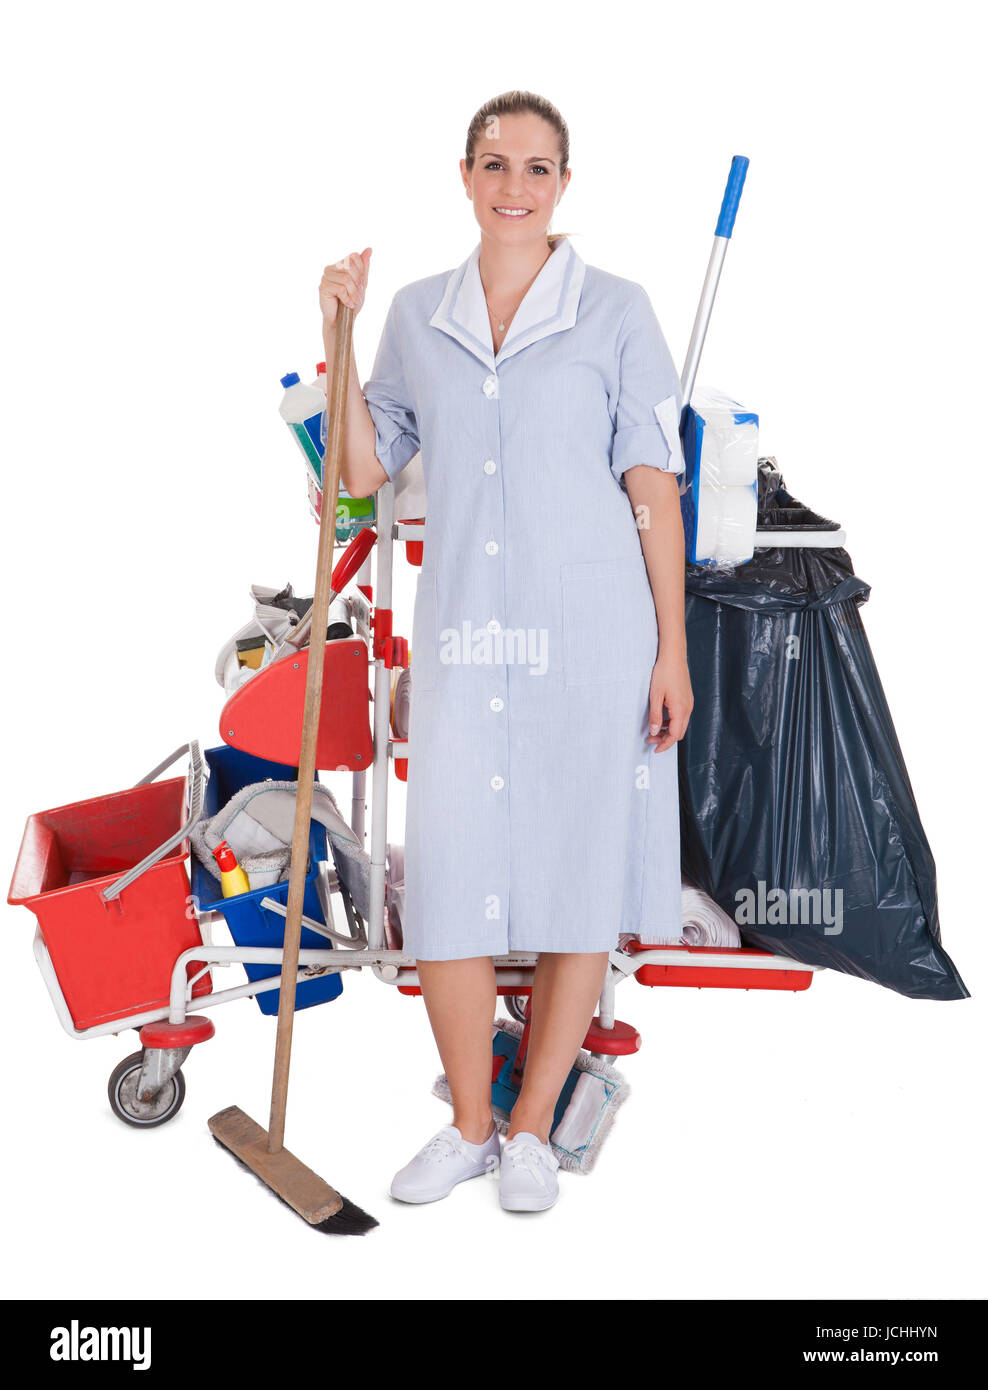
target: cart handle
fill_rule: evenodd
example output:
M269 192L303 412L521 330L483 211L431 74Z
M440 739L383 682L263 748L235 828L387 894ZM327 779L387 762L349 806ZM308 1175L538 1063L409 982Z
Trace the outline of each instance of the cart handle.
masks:
M108 902L118 897L121 892L184 840L201 818L203 807L205 773L199 742L194 740L177 750L136 785L147 785L185 753L189 753L189 804L185 824L173 835L144 859L101 892L102 899Z

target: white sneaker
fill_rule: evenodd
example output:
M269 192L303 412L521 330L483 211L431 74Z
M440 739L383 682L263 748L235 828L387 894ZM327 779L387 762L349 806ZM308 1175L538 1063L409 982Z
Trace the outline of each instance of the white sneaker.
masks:
M445 1197L461 1182L496 1170L500 1160L500 1135L496 1128L488 1140L481 1144L472 1144L464 1140L458 1128L448 1124L438 1132L393 1179L390 1190L391 1196L407 1203L428 1203Z
M558 1198L558 1186L557 1171L560 1163L549 1146L530 1133L521 1132L506 1143L502 1153L500 1171L500 1204L505 1210L520 1211L541 1211L550 1208Z

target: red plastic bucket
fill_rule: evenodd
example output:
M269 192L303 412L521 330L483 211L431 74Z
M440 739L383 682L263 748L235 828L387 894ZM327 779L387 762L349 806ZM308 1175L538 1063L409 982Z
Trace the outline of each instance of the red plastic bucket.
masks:
M202 943L191 900L186 864L189 848L187 838L108 902L101 893L177 832L185 821L185 778L178 777L34 814L28 818L7 902L28 906L34 913L75 1027L80 1030L167 1006L172 968L178 955ZM211 980L207 974L192 989L195 997L211 992ZM202 966L189 966L190 975Z

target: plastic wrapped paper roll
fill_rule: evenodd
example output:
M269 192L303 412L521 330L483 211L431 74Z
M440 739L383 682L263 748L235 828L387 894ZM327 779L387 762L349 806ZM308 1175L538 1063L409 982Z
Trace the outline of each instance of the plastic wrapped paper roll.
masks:
M688 410L684 434L685 488L681 499L688 560L696 565L747 563L753 557L757 525L758 417L721 391L697 389Z
M752 558L755 532L757 527L757 489L750 486L719 486L705 485L700 487L695 549L698 563L703 561L722 564L744 563Z
M689 945L736 949L742 945L738 925L706 894L684 883L682 889L683 941Z

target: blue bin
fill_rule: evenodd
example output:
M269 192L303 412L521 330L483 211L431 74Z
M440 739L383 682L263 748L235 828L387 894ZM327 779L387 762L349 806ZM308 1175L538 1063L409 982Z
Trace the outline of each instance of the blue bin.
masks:
M224 899L218 882L193 854L191 858L191 890L200 910L222 912L235 944L240 946L283 947L285 918L260 905L266 896L283 905L287 903L288 880ZM295 781L298 769L252 756L224 745L203 752L209 771L203 814L206 819L217 813L241 788L264 780ZM325 922L316 887L319 862L329 858L327 831L318 821L311 822L309 842L310 870L306 880L303 913L317 922ZM303 982L296 987L295 1010L331 1001L342 993L342 979L337 973ZM281 990L267 990L254 997L263 1014L277 1015ZM263 964L243 964L249 980L256 981L280 974L279 970ZM332 943L302 926L301 948L328 949Z

